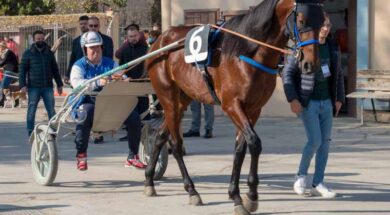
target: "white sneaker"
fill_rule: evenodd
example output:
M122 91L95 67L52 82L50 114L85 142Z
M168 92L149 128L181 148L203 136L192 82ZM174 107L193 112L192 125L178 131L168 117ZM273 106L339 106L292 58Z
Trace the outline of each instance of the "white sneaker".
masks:
M306 176L298 176L297 175L296 180L294 184L294 189L295 193L297 193L299 195L304 195L306 190Z
M338 194L331 189L327 187L324 183L321 183L316 186L316 187L311 189L311 195L314 196L321 196L325 198L335 198L337 195Z

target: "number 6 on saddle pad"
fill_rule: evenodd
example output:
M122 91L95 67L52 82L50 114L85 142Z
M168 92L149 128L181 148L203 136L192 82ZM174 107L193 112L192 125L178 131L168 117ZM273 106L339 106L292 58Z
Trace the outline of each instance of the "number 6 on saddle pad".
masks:
M207 60L208 56L208 42L210 30L210 26L208 25L203 25L193 29L187 33L185 43L185 62L188 63L201 63Z

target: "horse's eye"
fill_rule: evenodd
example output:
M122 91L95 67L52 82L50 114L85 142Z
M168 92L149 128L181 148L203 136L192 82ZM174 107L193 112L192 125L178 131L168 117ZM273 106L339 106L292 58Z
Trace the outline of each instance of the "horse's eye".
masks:
M298 22L297 23L298 27L302 27L305 26L305 20L301 19L296 21Z
M305 18L303 14L301 13L299 13L297 17L297 24L300 28L301 27L305 25Z

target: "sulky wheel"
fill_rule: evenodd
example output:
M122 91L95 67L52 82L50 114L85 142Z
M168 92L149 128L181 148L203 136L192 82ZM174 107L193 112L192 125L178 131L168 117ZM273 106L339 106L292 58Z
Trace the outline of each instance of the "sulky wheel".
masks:
M158 130L154 128L153 127L150 123L144 123L144 125L142 129L141 142L139 152L140 157L141 161L149 165L150 156L152 155L158 132ZM167 143L166 145L165 143L160 152L156 166L154 178L156 180L158 180L162 178L166 170L168 163L168 152Z
M35 180L38 184L48 186L52 184L55 179L57 173L58 167L58 157L57 148L55 142L55 136L47 132L48 126L46 125L38 125L34 130L34 131L30 137L30 143L32 144L31 153L31 162L33 174Z

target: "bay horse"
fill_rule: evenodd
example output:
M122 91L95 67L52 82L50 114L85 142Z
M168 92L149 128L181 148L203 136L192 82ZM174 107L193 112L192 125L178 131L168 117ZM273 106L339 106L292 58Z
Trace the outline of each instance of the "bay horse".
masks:
M209 68L216 94L221 104L221 108L230 118L237 127L233 167L228 194L234 202L234 213L241 215L256 211L258 206L258 196L257 187L259 182L258 173L258 160L262 150L262 143L254 128L262 109L273 93L276 83L276 76L259 70L240 60L238 56L245 55L270 68L276 68L281 56L279 52L250 42L224 32L219 39L221 51L220 62L219 66ZM153 178L157 159L161 148L167 141L170 134L172 138L172 152L179 166L184 182L184 187L190 198L190 205L201 205L202 201L188 173L183 159L181 125L182 113L193 99L206 104L215 104L215 101L211 95L201 74L195 66L185 63L183 46L146 60L145 65L153 87L164 110L165 118L163 125L160 129L150 162L145 172L145 196L156 196ZM289 38L294 38L296 42L296 57L303 72L310 72L318 63L318 43L306 41L316 41L323 21L322 0L304 0L306 2L290 0L264 0L247 14L237 16L227 21L224 27L250 37L278 47L285 47ZM179 27L172 27L161 35L153 45L150 51L156 50L181 39L196 26L183 26ZM247 147L251 155L250 168L248 180L249 192L241 199L239 188L239 182L241 170Z

